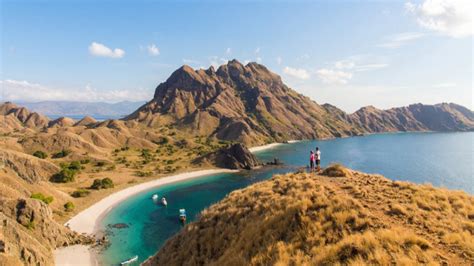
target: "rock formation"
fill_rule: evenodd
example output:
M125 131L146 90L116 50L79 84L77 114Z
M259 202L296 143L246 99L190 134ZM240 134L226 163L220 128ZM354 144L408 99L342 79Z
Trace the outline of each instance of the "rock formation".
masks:
M209 161L219 167L233 169L247 169L249 170L258 166L261 164L257 158L242 144L238 143L211 153L200 158L196 160L197 163L201 162L205 160Z

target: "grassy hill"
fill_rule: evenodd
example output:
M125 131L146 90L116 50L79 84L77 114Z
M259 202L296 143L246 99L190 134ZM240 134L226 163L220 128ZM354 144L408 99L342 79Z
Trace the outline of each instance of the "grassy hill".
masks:
M355 172L338 166L326 170L324 174L338 177L301 173L275 176L270 180L233 192L220 202L203 211L198 221L187 225L180 233L168 241L158 253L147 261L145 265L336 265L384 265L393 264L406 265L423 264L438 265L446 262L452 265L471 265L474 260L474 197L463 192L434 188L429 185L419 185L403 182L395 182L380 176Z

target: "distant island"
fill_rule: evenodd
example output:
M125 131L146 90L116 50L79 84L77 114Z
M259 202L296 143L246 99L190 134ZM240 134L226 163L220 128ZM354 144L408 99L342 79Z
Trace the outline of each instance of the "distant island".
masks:
M188 66L181 67L156 88L154 98L121 119L98 120L90 116L75 119L67 117L51 118L22 106L8 102L0 105L0 217L4 223L4 242L0 243L8 252L0 252L0 259L12 263L53 265L52 249L74 244L96 242L91 236L80 235L62 225L75 215L115 192L163 177L199 170L223 167L252 169L257 164L247 148L266 144L293 140L337 138L384 132L429 131L474 131L474 112L453 102L430 105L417 104L387 110L365 107L350 115L329 104L321 105L286 86L279 76L257 63L242 64L235 59L217 68L195 70ZM328 254L342 252L337 261L360 261L379 254L381 259L387 259L386 248L375 254L360 250L346 250L341 241L373 241L377 247L389 241L394 253L404 255L408 261L418 263L449 261L465 263L462 252L469 255L472 250L462 248L460 252L447 251L434 240L445 238L434 236L430 239L426 234L442 234L421 226L423 217L435 214L440 223L446 220L464 222L444 229L447 236L457 229L461 235L451 237L463 239L467 228L472 233L472 196L448 192L440 192L443 198L427 194L431 189L407 184L390 183L386 180L356 173L365 182L382 184L385 191L375 187L365 187L350 178L318 181L305 174L284 177L280 184L283 188L295 180L297 186L307 184L315 187L314 196L326 195L331 201L339 198L326 193L350 193L351 197L340 199L342 207L353 207L353 212L337 214L327 205L327 224L321 219L318 228L308 226L307 204L318 201L302 189L302 198L297 197L298 191L294 190L297 205L289 212L270 217L287 223L291 230L286 236L281 230L277 239L267 238L256 244L269 250L242 250L243 254L234 261L225 256L240 248L239 243L223 241L216 253L215 262L239 263L243 262L268 263L280 261L309 262L307 256L317 251L301 250L299 245L310 240L321 246L324 241L335 244L327 247ZM366 207L360 201L349 198L374 192L370 199L383 201L401 191L411 191L419 196L420 204L413 197L414 205L390 202L395 210L390 220L380 221L366 213L374 210L373 205ZM420 237L407 234L393 240L387 238L382 228L390 228L397 215L413 215L413 230L423 230ZM238 191L222 202L223 213L235 214L228 207L240 202L229 202L239 193L245 196L247 192ZM315 236L317 232L334 221L342 222L329 227L335 235ZM247 213L250 223L265 211L259 205L255 205L254 213ZM311 230L311 239L292 239L306 230ZM282 256L270 262L266 256L271 249ZM175 240L171 240L165 249L177 255ZM351 234L356 230L368 233L350 240ZM204 251L189 259L202 263ZM282 195L278 202L291 206L292 201ZM281 181L275 180L259 185L265 189ZM461 197L466 201L462 212L456 205ZM333 257L317 257L318 261L331 263ZM214 207L202 216L212 220ZM463 246L463 242L453 244L447 240L451 248ZM73 112L87 112L87 104ZM194 238L197 233L191 233L187 236L179 235L177 239L185 237ZM284 240L295 245L290 247L277 241ZM259 191L258 184L247 191ZM172 258L163 258L162 262L173 262ZM230 230L219 224L223 231ZM204 226L211 226L202 220Z
M138 102L124 101L115 103L97 102L88 102L66 101L42 101L40 102L18 102L18 104L25 107L34 112L42 114L54 119L61 117L70 117L76 119L80 119L86 116L90 116L100 120L111 119L119 119L129 114L145 103L146 102Z

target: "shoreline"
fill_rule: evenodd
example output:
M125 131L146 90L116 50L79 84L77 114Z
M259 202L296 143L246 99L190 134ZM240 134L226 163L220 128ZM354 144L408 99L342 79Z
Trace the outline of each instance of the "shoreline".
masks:
M132 196L163 185L178 182L209 175L221 173L227 173L236 172L239 170L223 169L208 169L206 170L199 170L163 177L127 188L116 192L104 198L87 208L77 214L65 223L70 229L79 233L93 235L99 232L100 222L116 205ZM96 254L91 246L83 245L73 245L56 249L53 252L55 265L67 266L70 265L99 265ZM253 153L262 151L286 144L286 143L272 143L264 145L249 148L249 152ZM289 140L287 143L292 143L298 142L301 140Z
M163 185L192 179L204 176L222 173L229 173L236 172L239 170L223 169L209 169L194 171L163 177L127 188L116 192L102 199L76 215L64 224L72 230L81 233L92 235L97 233L100 222L105 215L117 205L130 197L140 193ZM90 247L85 245L74 245L53 250L56 265L99 265Z

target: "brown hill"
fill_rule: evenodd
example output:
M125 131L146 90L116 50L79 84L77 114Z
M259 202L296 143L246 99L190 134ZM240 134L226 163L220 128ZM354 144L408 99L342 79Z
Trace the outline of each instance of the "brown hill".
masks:
M365 107L350 115L329 104L321 105L287 87L278 75L268 70L265 66L255 63L250 63L244 66L235 59L215 70L214 68L195 70L188 66L184 66L175 71L167 80L156 88L154 98L125 119L142 122L149 126L166 125L173 125L190 134L214 137L223 140L230 140L252 145L296 139L330 138L357 135L364 133L395 131L459 131L474 130L474 113L468 109L454 104L423 105L419 104L406 107L381 110L371 107Z
M14 104L10 102L6 102L0 105L0 116L8 116L10 115L15 118L20 122L21 122L23 126L30 128L42 128L48 126L49 120L46 116L41 115L35 112L31 112L23 107L19 107Z
M474 198L465 193L402 182L394 182L380 176L356 172L336 166L325 171L331 175L340 175L341 177L319 176L305 173L274 176L271 180L255 184L244 189L233 192L220 202L203 211L197 221L189 224L165 244L157 254L144 263L144 265L420 265L438 265L446 263L452 265L471 265L474 260Z

